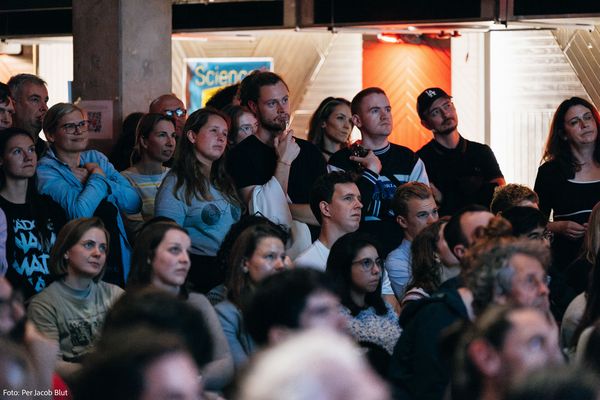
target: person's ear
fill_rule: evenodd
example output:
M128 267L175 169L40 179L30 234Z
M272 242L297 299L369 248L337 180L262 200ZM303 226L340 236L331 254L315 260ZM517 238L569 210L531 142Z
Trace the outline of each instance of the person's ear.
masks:
M431 126L428 122L422 119L421 118L420 122L422 126L428 130L434 131Z
M247 104L249 109L256 115L258 115L257 111L258 111L257 103L251 100L248 100Z
M452 252L458 260L462 259L466 251L466 250L465 246L461 244L457 244L452 250Z
M467 355L469 358L481 373L483 375L487 377L495 377L501 372L502 362L498 353L488 342L483 339L474 339L467 347Z
M359 118L358 114L353 114L351 118L352 123L358 128L359 128L363 125L362 124L360 117Z
M328 203L325 201L321 201L319 204L319 208L322 215L325 216L330 217L331 215L329 208L329 203Z
M406 217L399 215L397 216L396 217L396 221L403 229L407 229L408 227L408 223Z
M188 130L186 133L187 139L193 144L195 143L196 139L196 133L192 130Z
M140 136L140 145L142 148L147 149L148 145L147 144L147 138L145 138L142 136Z

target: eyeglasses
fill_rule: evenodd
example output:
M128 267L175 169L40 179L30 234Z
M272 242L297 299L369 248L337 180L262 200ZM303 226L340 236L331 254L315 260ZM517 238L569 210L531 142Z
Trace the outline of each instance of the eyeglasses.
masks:
M364 259L357 260L352 262L352 266L356 264L360 266L362 270L366 272L371 271L374 266L375 266L376 264L379 269L383 269L384 267L384 260L380 258L375 259L375 260L371 258L362 258Z
M541 233L541 234L537 232L532 232L527 235L528 240L529 239L536 240L546 240L551 243L553 243L552 242L554 238L554 234L553 232L546 229Z
M179 107L177 109L173 110L164 110L164 115L166 115L168 117L175 117L173 116L180 117L185 116L187 112L188 111Z
M258 123L254 123L256 124L247 124L241 125L239 126L239 130L242 131L247 134L253 134L257 131L258 127Z
M62 129L68 134L73 134L77 131L81 133L86 132L88 131L89 127L89 121L85 120L83 120L78 123L67 123L61 126Z
M539 278L534 275L528 275L523 282L524 286L525 286L529 289L534 290L540 287L541 283L547 287L549 286L551 281L551 277L548 275L543 276L545 277Z

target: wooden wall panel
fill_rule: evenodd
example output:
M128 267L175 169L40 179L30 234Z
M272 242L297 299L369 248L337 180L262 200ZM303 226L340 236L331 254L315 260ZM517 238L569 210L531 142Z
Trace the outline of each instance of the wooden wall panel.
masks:
M451 61L449 41L440 41L433 44L387 44L365 39L363 47L363 87L378 86L385 90L391 102L393 115L394 128L389 141L417 150L432 138L431 132L422 127L416 111L416 98L425 89L429 87L440 87L451 94Z

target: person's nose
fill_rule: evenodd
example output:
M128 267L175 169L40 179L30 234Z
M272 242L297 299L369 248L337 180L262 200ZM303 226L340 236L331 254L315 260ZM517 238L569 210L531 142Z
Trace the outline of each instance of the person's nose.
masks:
M189 255L187 251L183 251L181 254L179 262L184 265L188 265L190 264L190 260Z
M286 260L282 257L278 257L275 261L274 265L274 269L277 271L279 271L285 269L285 264L284 260Z
M176 138L173 136L169 135L167 140L167 144L165 144L169 147L174 147L176 144Z

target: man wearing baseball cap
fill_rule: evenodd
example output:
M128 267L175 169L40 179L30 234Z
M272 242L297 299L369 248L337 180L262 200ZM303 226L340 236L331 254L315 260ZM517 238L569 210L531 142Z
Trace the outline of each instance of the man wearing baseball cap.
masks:
M458 131L458 119L455 107L452 101L452 97L440 88L434 87L423 91L417 98L417 111L423 126L432 131L434 138L416 153L425 164L431 185L437 200L440 205L440 215L451 215L456 211L469 204L479 204L489 208L495 187L505 185L505 180L490 146L470 141L462 137Z

